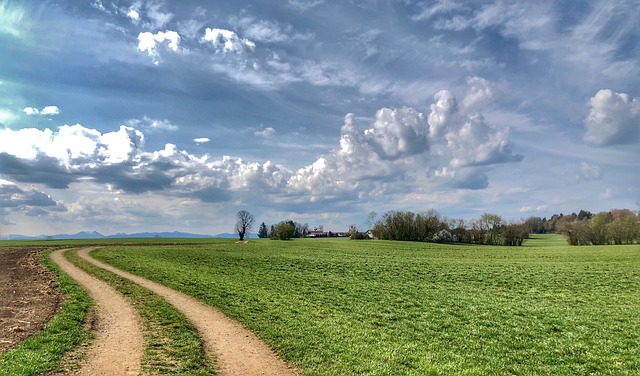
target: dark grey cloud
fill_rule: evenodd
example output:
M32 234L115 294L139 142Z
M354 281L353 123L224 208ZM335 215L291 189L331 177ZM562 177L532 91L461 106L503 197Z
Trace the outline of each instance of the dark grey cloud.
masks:
M477 190L484 189L489 186L489 179L485 172L480 171L468 170L463 170L458 173L452 180L452 185L456 188L462 189Z
M229 190L227 189L212 187L208 187L200 189L187 193L183 194L187 197L195 198L201 201L206 203L210 203L227 202L231 200L233 196Z
M119 189L129 193L139 194L152 191L159 191L169 188L178 175L174 173L178 168L175 164L165 161L152 162L144 165L139 165L128 161L128 162L111 165L105 165L94 168L87 168L77 173L87 176L92 177L96 183L107 184L112 185L114 189Z
M39 154L37 159L33 160L28 160L22 159L4 152L0 152L0 174L18 182L29 183L40 183L51 188L64 189L68 188L69 184L77 180L77 176L71 173L61 165L58 159L43 154Z
M0 218L0 224L9 225L14 225L15 223L3 217L13 212L18 212L31 217L41 217L48 216L52 213L60 213L68 210L65 205L53 199L47 194L34 188L24 189L17 185L10 183L0 181L0 214L2 214L2 218Z

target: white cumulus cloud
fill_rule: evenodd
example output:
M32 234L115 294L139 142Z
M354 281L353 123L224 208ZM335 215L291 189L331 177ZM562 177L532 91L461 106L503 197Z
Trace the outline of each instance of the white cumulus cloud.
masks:
M376 114L375 120L372 128L367 129L363 132L369 143L380 157L382 159L393 159L425 152L429 147L427 138L429 130L429 126L423 114L411 108L394 109L386 108L381 108Z
M369 126L358 125L354 114L348 114L341 129L339 146L336 150L321 157L314 163L297 171L289 181L289 188L311 192L313 197L319 197L322 193L330 197L340 192L346 194L355 190L363 194L374 194L397 191L402 188L415 190L424 184L434 184L466 189L477 189L488 187L487 171L493 166L504 163L519 162L523 157L512 152L508 128L502 128L491 125L478 113L459 106L455 96L446 89L435 94L428 116L413 108L381 108ZM470 95L477 96L476 81L470 80Z
M450 91L440 91L434 97L434 103L426 107L429 115L411 107L378 109L373 118L358 118L352 114L346 114L336 147L306 166L295 170L269 162L253 162L230 156L215 160L208 155L195 156L168 143L163 150L146 151L143 131L176 130L168 120L158 120L147 117L129 120L116 131L104 133L81 125L64 125L57 130L28 128L18 130L0 129L0 175L20 183L39 183L52 188L68 188L70 184L88 181L109 186L113 190L134 194L156 191L175 197L186 197L207 202L251 201L264 194L273 204L347 202L368 197L425 191L431 187L482 189L488 186L488 171L497 164L520 161L523 157L512 152L507 128L492 126L478 113L457 105L456 97ZM275 135L275 129L269 127L253 131L256 136L267 137ZM584 176L597 174L597 169L584 165ZM192 140L199 144L209 142L210 138L200 137Z
M599 145L626 144L636 142L640 135L640 101L636 98L631 98L628 94L622 93L616 93L608 89L598 91L595 96L590 99L590 111L585 121L586 133L585 140L591 143Z
M150 133L166 131L175 131L179 128L166 119L152 119L145 115L142 119L130 119L125 121L125 124L130 127L138 128Z
M139 12L134 9L130 9L128 13L127 12L127 16L135 22L139 21L140 20L140 16Z
M441 136L444 130L448 127L453 114L458 111L458 105L455 97L449 90L441 90L433 96L436 102L430 105L431 112L428 117L428 122L430 127L429 134L431 138L436 138Z
M60 111L58 107L56 106L46 106L41 109L40 109L33 107L25 107L23 110L24 113L30 116L40 115L43 116L59 115Z
M143 32L138 35L138 51L145 52L151 57L154 64L158 65L160 60L158 49L162 46L174 52L180 52L180 45L181 37L177 32L170 30L163 31L165 32L160 31L154 34L150 32Z
M26 128L18 130L4 129L0 130L0 151L25 160L36 160L41 157L47 157L55 159L64 167L73 167L79 164L103 162L108 163L118 163L128 160L144 142L144 137L142 133L131 128L122 125L118 131L102 134L97 130L86 128L79 124L74 125L63 125L56 133L49 129L40 130L33 128Z
M205 35L201 38L201 42L206 43L210 43L218 52L227 53L235 53L239 54L254 51L256 47L255 43L247 39L239 37L234 31L216 28L205 28Z

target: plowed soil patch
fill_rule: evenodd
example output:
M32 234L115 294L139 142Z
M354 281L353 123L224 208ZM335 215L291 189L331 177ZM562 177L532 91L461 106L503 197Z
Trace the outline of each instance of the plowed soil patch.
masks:
M0 354L18 345L21 341L38 333L58 309L62 301L62 295L54 288L53 274L41 265L39 261L39 254L45 249L41 247L0 247Z

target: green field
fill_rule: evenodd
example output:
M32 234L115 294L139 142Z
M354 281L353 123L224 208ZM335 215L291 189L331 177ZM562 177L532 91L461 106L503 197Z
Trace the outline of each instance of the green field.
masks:
M195 296L239 320L268 342L288 361L300 367L305 374L320 375L374 374L379 375L492 375L636 375L640 374L640 246L568 247L559 236L537 237L519 248L374 241L352 241L344 239L298 239L291 241L252 240L245 244L229 240L218 240L189 244L136 246L120 245L99 250L93 253L96 258Z

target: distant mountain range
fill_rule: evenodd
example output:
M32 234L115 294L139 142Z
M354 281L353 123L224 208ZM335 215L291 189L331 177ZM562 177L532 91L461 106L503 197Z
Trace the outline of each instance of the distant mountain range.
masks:
M29 236L16 234L0 235L0 240L40 240L63 239L102 239L125 238L235 238L239 235L231 233L223 233L215 235L210 235L196 234L184 232L148 232L128 234L124 233L119 233L111 235L104 235L95 231L84 231L74 234L59 234L51 235ZM256 238L257 234L247 234L246 238Z

